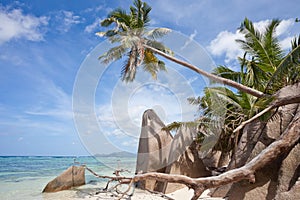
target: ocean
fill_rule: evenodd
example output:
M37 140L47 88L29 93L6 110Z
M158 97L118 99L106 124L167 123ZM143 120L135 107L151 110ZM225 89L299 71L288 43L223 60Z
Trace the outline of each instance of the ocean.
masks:
M70 166L74 165L74 159L77 159L75 161L85 165L100 175L109 175L113 176L114 169L125 169L130 171L130 173L124 173L121 175L129 176L133 176L135 171L136 158L132 157L98 157L96 158L91 156L77 157L53 156L0 156L0 200L37 200L44 199L42 200L71 199L79 199L88 198L90 194L92 194L101 188L105 187L107 180L97 178L86 170L86 185L70 190L53 193L41 193L46 184L60 174Z

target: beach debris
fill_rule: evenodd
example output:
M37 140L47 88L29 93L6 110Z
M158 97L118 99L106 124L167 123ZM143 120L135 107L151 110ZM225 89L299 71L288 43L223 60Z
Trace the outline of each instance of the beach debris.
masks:
M71 166L65 171L47 184L43 191L43 193L46 192L55 192L71 189L69 188L80 186L85 184L85 167L83 166Z

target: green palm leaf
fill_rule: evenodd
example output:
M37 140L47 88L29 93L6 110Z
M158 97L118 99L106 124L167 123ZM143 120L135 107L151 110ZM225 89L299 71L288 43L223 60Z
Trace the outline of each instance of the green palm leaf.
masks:
M297 40L297 38L295 38L292 42L292 51L283 59L282 60L274 73L270 78L265 89L267 93L272 94L274 93L285 85L294 83L300 81L300 35Z
M271 72L275 71L276 67L276 63L282 54L280 50L278 40L274 37L275 29L279 25L280 21L278 20L274 20L270 23L266 29L263 34L256 30L252 22L246 18L242 24L240 28L241 33L243 33L245 37L245 40L236 40L241 45L242 49L249 53L253 58L254 61L259 63L262 70L266 72ZM273 59L276 58L276 60Z
M220 66L216 67L213 71L213 74L217 75L221 77L235 81L239 83L243 82L242 81L242 74L241 72L237 72L232 70L229 68L225 66Z

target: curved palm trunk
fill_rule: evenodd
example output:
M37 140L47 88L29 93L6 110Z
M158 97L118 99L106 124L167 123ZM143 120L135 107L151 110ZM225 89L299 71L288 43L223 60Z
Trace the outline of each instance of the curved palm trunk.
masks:
M165 53L150 46L144 44L144 47L152 51L157 54L162 56L176 63L186 67L200 74L205 76L210 79L219 83L221 83L235 88L239 90L252 95L256 97L261 97L265 95L265 94L259 91L241 84L231 80L212 74L200 69L193 65L184 61L178 59Z

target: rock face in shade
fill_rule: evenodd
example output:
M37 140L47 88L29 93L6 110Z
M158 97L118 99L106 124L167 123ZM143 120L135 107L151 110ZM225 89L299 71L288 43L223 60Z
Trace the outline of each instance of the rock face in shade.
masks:
M142 128L139 141L136 169L136 173L155 172L164 172L167 165L170 148L173 138L169 131L161 130L165 125L156 114L152 109L144 111L142 122ZM146 180L148 181L143 181L139 183L139 187L151 190L157 190L157 188L161 188L162 183L157 181L151 180Z
M297 144L283 161L280 168L279 173L279 182L277 188L277 194L275 198L276 200L295 199L300 199L300 148L300 144Z
M136 172L138 173L153 172L158 172L172 174L177 174L186 175L192 177L201 177L210 175L210 172L207 171L201 159L199 159L198 152L196 148L196 144L193 141L196 131L185 126L180 127L175 135L174 140L169 131L163 131L162 129L165 125L154 112L153 110L146 110L143 116L142 129L139 144ZM138 185L138 187L160 192L167 193L172 192L183 187L182 185L176 184L170 184L163 182L152 180L148 180L146 181L141 181Z
M189 128L185 126L181 126L174 137L172 145L169 156L169 163L171 163L166 169L165 173L170 174L176 174L185 175L194 178L209 176L211 173L207 170L203 162L199 157L196 143L193 140L196 130ZM165 183L162 192L165 193L170 193L175 191L184 187L185 186L181 184L171 183Z
M300 144L298 143L288 154L282 155L277 159L255 173L255 183L252 184L245 180L225 186L217 188L211 195L215 197L222 197L227 196L229 200L239 200L237 199L251 200L255 199L280 200L300 199ZM277 110L274 118L266 123L258 120L252 122L245 126L243 130L242 136L236 152L236 160L232 160L228 168L231 169L242 166L250 161L281 135L286 130L293 119L299 117L300 108L300 104L290 104L281 107ZM300 83L283 88L277 92L277 99L288 97L291 99L296 95L300 95Z
M85 184L85 168L82 166L72 166L70 167L60 175L48 183L44 189L43 192L56 192L69 189L73 187L80 186Z

